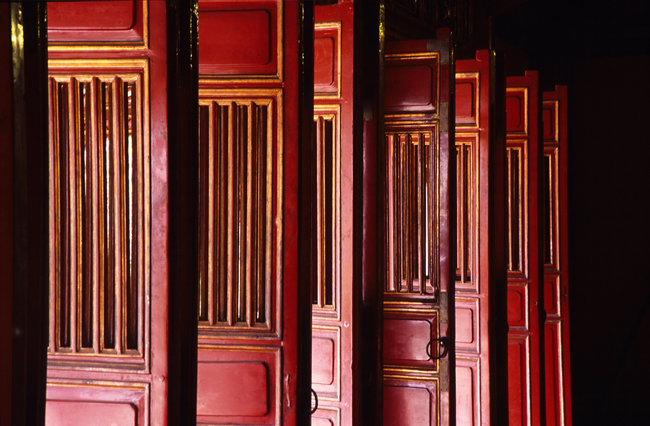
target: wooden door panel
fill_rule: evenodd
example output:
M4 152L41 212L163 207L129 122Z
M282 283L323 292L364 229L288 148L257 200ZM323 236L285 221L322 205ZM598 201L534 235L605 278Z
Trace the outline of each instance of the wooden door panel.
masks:
M353 340L355 331L360 325L355 322L353 280L353 239L356 232L353 228L354 176L353 124L355 111L359 102L354 96L354 73L354 22L355 6L352 2L315 7L314 52L314 144L316 151L316 227L318 244L316 250L316 279L312 288L312 388L318 397L318 408L312 416L312 424L333 425L352 425L355 414L361 407L354 403L355 374L353 368L354 351L360 350Z
M450 59L449 40L441 37L437 40L386 43L385 74L385 118L387 195L385 195L387 214L386 245L387 263L384 292L384 425L446 425L454 422L453 363L453 320L454 314L453 285L450 258L454 253L450 238L455 232L451 201L453 166L451 162L453 136L449 136L449 92L453 69Z
M168 410L167 395L178 384L170 378L168 311L178 305L167 296L172 290L169 268L168 236L169 226L168 185L168 153L170 128L179 118L168 119L167 61L151 58L166 58L166 6L163 2L106 2L50 4L49 88L50 138L49 224L50 232L50 315L46 420L49 426L64 424L131 424L140 426L165 423L170 415L181 415L179 410ZM148 34L157 35L150 44Z
M497 111L504 99L497 91L505 91L504 77L498 77L496 53L489 51L477 51L475 60L456 61L455 92L456 198L456 247L455 288L456 400L457 424L468 425L494 424L500 422L499 387L501 376L491 360L505 356L505 339L499 337L498 317L503 319L505 307L505 276L499 272L504 267L503 207L498 201L504 199L504 128Z
M568 254L567 165L567 105L568 99L566 86L556 86L554 91L543 93L542 115L544 124L543 130L544 146L544 182L544 215L545 223L543 236L544 244L544 304L547 316L544 325L545 340L546 394L547 425L572 425L570 374L568 275Z
M507 157L508 201L507 208L508 240L507 244L508 262L508 365L510 424L523 425L543 425L544 414L542 410L543 366L540 361L543 338L540 334L540 311L544 304L541 256L541 225L543 221L539 199L542 155L540 139L541 135L541 98L538 89L538 76L536 72L527 72L524 77L508 77L506 95Z
M299 164L311 164L312 159L299 148L312 124L313 81L306 87L298 84L305 68L303 53L313 55L312 47L307 49L300 30L309 22L300 2L274 1L219 1L201 0L198 9L201 32L199 50L199 278L197 424L292 425L308 416L310 373L298 369L300 364L309 367L311 344L301 340L309 328L309 276L300 271L310 271L309 255L300 262L299 244L309 254L311 235L298 233L300 223L310 228L310 211L303 211L299 202L305 194L311 195L309 177L298 180ZM300 273L306 282L298 286Z

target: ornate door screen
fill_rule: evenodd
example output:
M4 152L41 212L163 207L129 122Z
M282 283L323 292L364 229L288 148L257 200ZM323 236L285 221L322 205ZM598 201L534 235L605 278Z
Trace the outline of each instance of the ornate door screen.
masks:
M543 92L542 116L543 120L544 158L542 166L544 170L544 235L544 303L546 314L544 329L546 412L547 425L572 425L571 408L569 323L568 276L568 264L567 155L567 86L556 86L553 92Z
M352 184L353 150L353 72L342 72L353 68L353 36L354 6L351 2L315 7L314 64L314 146L316 150L317 198L317 279L312 285L312 388L318 397L318 409L312 414L312 425L352 425L354 405L353 400L353 332L355 324L353 318L353 276L352 272L353 198Z
M386 201L386 249L387 259L384 284L384 425L454 425L453 360L453 317L454 309L452 265L454 253L452 239L455 232L453 196L453 137L450 133L449 100L453 69L450 59L449 39L386 43L385 72L385 124L387 192L384 196Z
M309 22L308 16L301 18L301 3L292 1L227 2L199 1L200 42L199 47L199 246L197 424L269 425L293 425L309 417L309 374L299 370L299 363L309 359L309 344L299 340L299 327L309 329L309 283L298 281L299 267L309 269L308 260L298 263L299 224L309 222L309 216L299 216L298 193L300 186L298 178L300 142L308 146L301 129L311 129L313 119L311 109L312 87L299 87L299 78L303 75L301 47L312 38L299 39L301 26ZM302 410L298 412L301 403L296 388L303 388Z
M166 233L151 235L151 230L163 226L161 214L152 222L152 209L165 204L165 198L155 195L163 186L159 178L152 178L151 169L162 165L150 153L156 146L150 135L159 133L164 136L158 143L164 146L167 130L160 109L150 107L156 103L166 108L167 95L165 90L150 91L154 85L166 86L165 65L150 61L152 55L165 56L164 36L149 40L150 31L165 34L165 25L151 26L150 16L164 15L165 3L136 2L72 3L51 3L48 7L49 41L50 189L50 327L46 421L48 426L67 424L106 424L137 425L162 424L167 416L165 378L167 374L166 362L154 362L154 355L166 357L166 324L151 319L167 316L167 283L165 275L155 272L167 270L166 254L151 247L165 245Z
M503 389L506 380L505 375L499 375L499 360L507 356L505 334L498 329L499 321L505 321L505 301L506 291L505 262L504 196L505 182L505 129L503 123L504 113L505 76L502 69L497 69L497 58L494 51L477 51L475 60L460 60L456 62L455 98L456 192L457 207L455 309L456 363L456 425L479 425L500 424L508 420L500 420L505 402L499 400L499 384Z
M541 226L542 222L540 196L542 145L541 147L539 120L541 98L538 88L538 73L529 71L522 77L508 77L506 96L508 202L507 207L508 242L508 367L510 425L540 425L542 416L541 409L540 342L540 311L543 301L540 284L542 276L541 251Z
M152 362L152 354L166 353L166 347L152 336L161 330L151 326L151 319L166 309L166 283L151 276L159 260L152 257L151 245L163 243L157 236L152 237L151 187L151 132L162 130L159 122L151 119L150 105L156 101L166 106L166 91L150 92L153 65L148 58L153 53L164 55L165 46L149 40L149 16L165 9L164 5L144 1L135 7L124 2L96 4L88 8L84 3L52 3L48 8L50 50L49 73L50 151L50 328L46 422L49 426L64 424L92 424L99 416L106 424L145 425L159 423L166 415L165 389L153 378L166 375L166 366ZM118 47L126 52L118 60L113 53ZM152 297L161 302L152 306Z

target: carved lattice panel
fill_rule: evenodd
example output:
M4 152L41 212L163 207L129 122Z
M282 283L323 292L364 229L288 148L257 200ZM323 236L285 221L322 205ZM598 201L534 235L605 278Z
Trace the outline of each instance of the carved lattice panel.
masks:
M508 274L508 377L508 389L510 425L539 425L541 420L541 389L540 348L543 337L540 333L540 311L543 307L541 250L542 224L543 223L540 179L542 174L541 132L539 118L541 99L538 89L538 76L536 72L528 72L522 77L508 77L506 93L506 155L507 203L506 213L508 230L507 248Z
M412 127L405 127L398 130L397 126L391 126L386 133L387 152L388 204L389 231L388 236L388 254L390 261L388 267L388 279L385 291L390 294L415 294L432 296L436 287L438 249L434 243L438 238L438 219L438 175L436 167L438 160L438 130L435 124L428 129Z
M276 234L281 227L278 213L278 187L273 184L279 180L279 166L277 159L281 149L277 133L279 90L234 91L230 90L202 91L199 107L200 171L200 219L201 228L199 236L199 328L201 332L233 331L238 330L243 332L270 331L277 320L273 318L273 307L277 278L272 273L277 270L278 243Z
M542 165L544 169L544 232L543 236L544 252L544 305L547 316L544 324L545 348L546 419L548 425L566 426L572 424L570 368L569 315L568 284L568 264L567 161L567 86L556 86L554 92L544 92L542 108L544 148L544 161Z
M145 353L149 268L148 242L149 238L149 167L147 161L149 154L147 110L148 76L146 61L138 60L101 64L89 62L76 64L84 72L69 73L64 62L51 60L50 65L50 227L51 231L50 264L51 297L49 353L60 355L51 360L66 360L68 355L101 356L97 360L109 361L113 355L142 358ZM122 69L109 71L109 66Z

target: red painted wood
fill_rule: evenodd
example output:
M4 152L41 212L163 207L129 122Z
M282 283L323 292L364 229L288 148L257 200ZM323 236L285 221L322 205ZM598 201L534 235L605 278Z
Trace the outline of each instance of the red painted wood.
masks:
M222 178L216 176L203 195L217 201L218 190L227 192L225 208L214 213L217 222L226 211L228 224L225 230L202 236L210 245L215 235L241 228L245 233L263 233L262 244L256 248L265 260L262 296L264 308L263 319L259 319L253 305L253 290L259 282L250 278L252 260L236 250L221 259L228 262L226 277L215 276L216 266L208 266L209 306L221 303L220 290L228 294L225 320L213 312L199 321L198 367L199 371L197 423L250 425L273 424L296 425L309 418L311 337L311 304L309 298L311 266L311 160L307 143L313 120L313 77L310 64L313 59L313 40L309 31L312 12L309 5L294 1L222 2L224 1L199 1L199 103L202 108L212 108L211 127L203 129L210 132L206 139L206 153L212 160L201 164L212 164L221 152L210 146L222 138L227 147L225 154L229 172ZM264 207L264 230L252 226L247 212L243 219L233 210L238 191L227 191L234 179L244 180L258 172L238 165L252 157L234 156L234 152L250 153L246 146L266 146L260 157L265 160L266 178L262 179ZM246 242L231 235L228 241L235 247L248 247ZM266 112L255 115L257 106L264 106ZM228 115L231 111L249 111L238 115ZM220 254L215 248L212 257L213 261ZM200 229L212 229L209 224ZM222 113L215 112L218 105Z
M454 297L454 285L451 256L455 256L455 244L451 236L455 234L454 167L451 161L454 157L453 134L448 134L454 118L450 116L450 84L454 70L450 57L449 39L442 37L438 39L387 43L385 62L385 115L386 147L387 203L387 248L388 260L384 291L384 404L384 425L455 425L454 362L453 342L448 354L438 360L428 358L425 347L430 339L446 337L454 342ZM438 229L438 244L425 243L428 234L423 224L427 220L412 217L412 211L424 218L428 218L424 204L416 203L405 213L395 208L397 199L407 187L419 188L437 206L432 210L440 213L431 216ZM426 185L416 184L416 178L399 177L405 175L395 172L398 162L396 155L412 155L415 162L399 164L424 164L426 145L431 149L430 165L439 172L439 181L430 174ZM415 229L410 241L420 241L410 250L401 244L405 227ZM402 270L397 262L412 262L416 259L428 259L426 253L432 253L428 267L420 260L417 267L406 266ZM436 341L432 341L433 355L443 355L443 349ZM434 201L429 190L435 186L440 197ZM408 183L397 186L398 179L408 179ZM401 146L409 147L409 154Z
M138 425L178 423L187 397L194 402L194 395L174 393L172 404L168 400L169 393L180 391L180 383L194 376L190 369L181 376L181 370L186 368L184 361L170 354L170 346L183 347L178 334L169 334L171 329L178 331L179 324L169 327L170 309L175 310L174 317L182 321L182 311L192 317L192 310L177 307L183 290L170 301L171 281L178 278L169 266L171 230L169 216L176 217L182 201L170 207L169 202L171 180L183 186L180 178L171 179L169 175L180 171L169 160L170 144L179 143L169 133L180 120L179 116L168 117L168 93L167 22L167 5L163 2L135 2L135 32L124 30L121 19L122 5L95 2L87 7L81 3L58 3L53 6L50 55L52 75L118 75L127 72L135 72L150 79L141 87L152 89L135 93L135 102L142 102L142 112L146 125L140 130L150 153L147 165L150 193L145 196L143 208L149 214L145 228L151 232L142 259L149 259L143 285L138 352L130 359L108 354L65 356L51 352L49 357L47 425L95 423L99 414L105 413L104 420L118 419L122 422L132 418L124 414L135 407L136 413L132 423ZM149 43L138 29L144 20L148 21L146 32L150 37ZM173 239L175 249L189 240ZM106 28L102 22L116 22L117 28ZM88 26L84 29L67 30L80 23ZM99 40L104 42L88 49L88 44ZM83 18L101 11L105 16ZM184 115L191 121L192 111L186 111ZM127 60L123 62L112 62L113 59ZM72 20L62 23L64 16ZM134 63L142 57L146 62ZM182 222L191 229L191 222ZM86 62L74 62L75 57ZM103 58L98 62L91 62L96 58ZM192 336L191 330L185 336Z
M315 7L314 56L314 117L333 116L334 133L331 137L334 158L330 169L323 163L324 176L332 180L332 199L326 200L320 195L319 209L323 209L319 217L329 208L332 216L330 222L321 224L331 229L331 236L328 243L333 251L329 261L323 265L331 270L331 304L316 303L312 304L312 387L319 397L319 409L311 416L313 425L320 421L334 426L354 424L354 417L362 407L354 404L354 389L359 371L354 369L354 352L359 350L359 346L354 344L355 329L359 330L360 324L355 319L355 309L359 310L355 297L353 268L355 234L362 231L353 227L354 215L354 123L360 126L359 117L354 117L354 111L359 109L360 99L354 95L355 85L361 84L354 76L355 15L358 11L353 3L342 3L333 5ZM324 284L325 276L319 275L319 285ZM325 243L327 238L320 237L319 244ZM318 299L314 293L312 300Z
M568 228L567 135L568 95L566 86L556 86L554 91L543 93L542 113L544 122L543 138L544 142L545 169L544 192L548 194L544 199L546 224L544 235L545 244L544 281L546 319L544 324L545 334L546 417L547 425L572 425L569 318L568 245Z
M504 216L505 177L504 170L505 147L503 122L497 111L505 91L505 78L498 76L496 52L484 50L476 52L476 60L460 60L456 62L455 102L456 112L457 181L458 223L457 243L455 332L456 336L456 395L457 425L479 425L500 424L500 411L505 402L498 388L506 386L504 376L496 367L499 357L505 357L505 334L498 325L504 318L506 283L505 275Z
M510 244L508 274L508 364L510 425L544 425L543 400L543 366L540 362L540 349L542 341L540 321L540 311L543 301L541 251L541 226L542 222L540 198L542 145L540 140L541 130L540 126L541 98L538 87L538 73L533 71L527 71L524 77L508 77L506 94L507 126L507 146L510 164L508 168L510 192L508 205L509 213Z

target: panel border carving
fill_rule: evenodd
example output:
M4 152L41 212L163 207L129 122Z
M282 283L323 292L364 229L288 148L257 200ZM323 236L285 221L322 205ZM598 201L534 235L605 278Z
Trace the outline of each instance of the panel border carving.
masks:
M96 51L108 52L119 51L148 50L150 46L149 37L149 0L135 0L137 4L142 6L140 12L142 15L142 39L137 41L132 41L124 42L107 40L89 41L48 41L48 52L70 52L77 51L81 52ZM76 30L57 30L62 34L76 32ZM97 30L97 32L104 33L113 31L105 31ZM115 30L116 33L121 30Z
M283 126L283 89L273 88L262 89L258 88L242 88L238 89L228 88L200 87L199 92L199 105L206 105L213 102L238 101L251 101L262 100L270 104L270 114L275 115L269 120L274 124L266 131L273 137L268 148L274 151L275 161L269 160L275 166L275 170L267 170L267 174L272 177L267 188L267 194L271 208L267 210L271 216L267 221L272 226L267 230L270 240L270 252L265 254L271 259L270 284L276 288L271 290L271 313L267 316L265 325L256 327L199 323L199 339L209 338L248 339L252 337L263 339L278 339L282 334L282 302L283 283L282 279L283 237Z
M284 64L283 44L284 36L284 22L283 24L284 11L283 0L278 0L275 2L276 26L276 55L275 59L277 67L275 73L271 74L250 74L246 73L238 74L224 74L202 73L199 70L199 85L228 83L238 84L245 83L267 83L271 82L278 83L282 83L284 79L284 72L283 68ZM213 2L206 1L201 3L209 4ZM217 9L221 11L231 10L229 9ZM196 12L200 15L200 9Z
M341 48L342 44L341 36L342 38L341 25L342 25L340 21L330 21L326 22L318 22L314 24L314 38L317 38L317 30L337 30L337 36L336 45L333 53L337 56L334 59L336 65L335 76L337 89L336 94L332 94L325 92L314 92L314 99L341 99L341 93L342 55ZM313 107L316 111L317 104Z
M141 281L139 287L140 301L139 328L142 335L137 353L133 350L125 350L120 354L108 352L81 351L71 352L53 352L57 347L55 335L51 331L48 343L48 366L72 367L76 369L109 370L132 370L149 372L150 366L151 273L151 177L150 152L151 146L150 123L150 86L149 61L146 57L139 59L49 59L48 64L49 78L55 81L77 79L81 81L91 82L95 78L113 78L128 75L127 81L137 74L141 76L141 103L136 105L142 141L142 193L141 198L142 204L140 216L143 220L142 229L144 238L140 245L142 252ZM50 254L49 269L50 292L55 295L55 257ZM56 322L56 312L50 303L50 329ZM52 232L49 238L50 253L54 252L56 242ZM54 209L53 190L50 186L50 212ZM54 216L50 213L49 224L51 230L54 225ZM53 168L52 158L50 157L49 169ZM122 324L123 334L126 325Z

